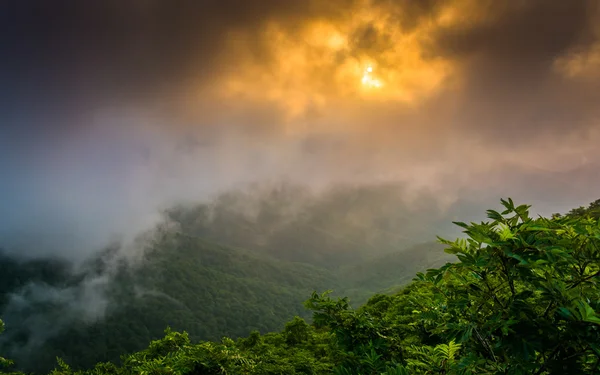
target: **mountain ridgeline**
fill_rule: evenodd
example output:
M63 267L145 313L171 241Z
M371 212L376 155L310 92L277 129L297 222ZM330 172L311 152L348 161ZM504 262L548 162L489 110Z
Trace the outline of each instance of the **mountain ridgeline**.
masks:
M417 244L430 241L435 231L451 233L447 218L461 213L457 207L444 212L433 194L421 193L421 196L409 199L408 191L400 184L384 184L369 186L341 186L316 194L299 185L283 184L275 186L259 186L223 193L208 204L175 207L166 211L167 217L176 223L182 232L229 246L244 248L284 260L308 263L321 267L334 269L342 265L355 264L379 255L396 252Z
M364 188L340 188L316 196L296 186L285 185L272 189L253 189L223 194L210 203L175 207L165 212L166 225L159 225L141 252L126 257L116 245L90 258L83 266L75 266L61 258L30 260L0 252L0 315L8 327L0 339L0 352L17 361L20 369L42 373L56 366L56 357L61 357L76 368L88 368L101 361L119 362L121 355L144 349L149 341L163 336L165 327L187 331L192 340L217 340L224 336L235 338L246 336L254 330L264 333L281 329L291 317L298 316L310 320L312 314L301 306L307 295L316 290L334 289L338 295L350 296L355 306L362 304L374 293L394 290L409 281L414 273L453 258L442 252L439 244L421 242L433 237L424 235L433 224L424 222L436 217L419 216L418 210L435 212L434 201L428 198L418 205L408 206L397 186Z
M27 261L5 256L0 259L2 269L11 270L2 274L2 317L6 325L0 354L16 361L16 369L45 373L58 364L54 374L88 373L99 374L431 374L594 374L600 367L600 288L600 229L598 221L600 202L549 218L531 218L528 205L515 206L511 199L503 202L503 212L488 210L488 221L479 224L455 222L467 236L456 241L441 240L437 243L408 244L398 251L359 252L347 257L340 250L322 257L327 249L305 245L302 262L284 251L276 258L276 238L293 227L276 216L248 219L248 211L228 212L237 231L224 229L224 215L207 205L169 211L170 220L180 224L158 237L135 263L119 258L116 252L106 252L76 271L60 260ZM313 291L332 290L339 296L351 296L352 307L347 299ZM332 222L325 221L318 227L327 233ZM239 247L242 236L248 241L248 247ZM12 369L7 360L0 359L7 369ZM276 231L264 231L272 225Z

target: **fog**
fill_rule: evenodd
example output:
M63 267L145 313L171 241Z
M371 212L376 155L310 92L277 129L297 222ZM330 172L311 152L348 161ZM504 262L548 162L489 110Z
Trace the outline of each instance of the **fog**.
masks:
M160 2L156 1L50 2L35 0L0 4L3 31L0 41L0 177L0 248L19 260L58 256L83 268L88 257L117 242L120 255L132 260L148 243L137 238L166 221L164 211L175 206L211 205L233 190L249 195L233 210L252 211L252 201L270 200L269 190L285 184L305 192L284 203L292 215L311 206L354 213L356 225L382 233L373 222L401 223L400 217L411 217L418 232L389 227L374 242L390 251L401 246L389 233L422 241L450 231L450 220L483 220L485 209L498 207L499 198L511 197L519 203L532 203L536 214L563 212L596 199L600 182L600 39L598 2L591 0L482 1L478 0L424 1L349 0L289 2L244 0ZM78 316L102 315L106 304L103 287L111 275L95 275L78 287L29 284L11 297L8 311L18 311L27 301L55 298ZM360 207L352 198L329 207L325 202L339 189L371 191ZM354 227L340 218L340 234Z

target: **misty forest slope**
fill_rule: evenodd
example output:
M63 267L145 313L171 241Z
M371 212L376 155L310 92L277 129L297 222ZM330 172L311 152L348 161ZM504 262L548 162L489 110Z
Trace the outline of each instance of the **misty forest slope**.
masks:
M17 360L23 370L46 371L55 365L57 355L76 367L88 367L99 361L118 361L120 355L144 348L150 340L162 337L165 326L187 331L193 340L216 340L223 336L240 337L256 330L262 333L280 329L293 316L310 317L301 304L313 290L334 289L337 294L350 295L356 303L365 302L369 294L410 281L411 275L432 265L439 256L439 249L435 244L412 248L381 260L376 256L358 266L348 265L335 270L307 264L277 259L266 253L221 245L181 231L164 233L133 267L124 262L116 262L109 256L96 258L82 274L72 274L67 264L56 261L17 262L9 257L2 258L2 290L0 310L8 328L0 340L2 352ZM101 280L110 269L109 279L95 298L106 298L106 314L82 318L75 296L90 293L89 287L82 287L84 280ZM40 294L60 296L53 300ZM98 301L82 300L92 305Z
M217 339L224 335L235 337L248 334L253 329L265 332L277 329L288 319L295 315L307 316L301 307L306 294L314 290L337 284L333 277L323 270L309 265L278 261L248 251L216 245L200 239L178 234L170 234L152 249L146 252L143 263L135 268L121 267L109 286L110 309L105 318L92 323L70 321L65 331L49 338L42 347L15 353L27 363L45 367L54 365L56 355L78 365L89 366L100 360L118 360L118 355L143 348L149 340L159 337L167 325L179 330L186 329L194 339ZM38 309L45 307L41 305L30 308L11 309L3 314L8 327L5 338L12 342L4 345L5 351L12 352L10 345L31 343L27 327L23 327L23 322L42 324L40 320L49 318ZM25 264L16 272L16 263L5 260L2 269L20 273L19 277L34 277L35 273L27 272L35 265ZM45 309L61 308L48 303ZM4 280L10 278L9 274L3 273ZM71 282L64 278L62 284ZM58 279L62 275L51 275ZM47 279L38 281L52 282Z
M284 260L309 263L321 267L335 269L341 265L356 264L371 259L376 256L395 252L432 239L448 221L437 205L437 198L431 194L424 194L407 203L405 186L397 184L383 184L371 186L341 186L316 194L301 186L290 184L277 184L273 186L267 185L222 193L210 203L177 207L167 210L168 217L179 226L183 233L208 239L218 243L245 248Z
M338 272L338 279L343 288L340 293L347 296L354 306L364 303L374 293L392 293L410 282L415 273L430 268L439 267L447 262L454 261L456 257L443 252L444 245L434 242L429 242L410 247L393 253L382 255L355 265L341 267Z
M327 293L313 293L304 305L312 314L312 324L299 317L294 317L277 332L262 334L256 330L244 338L194 342L188 334L167 330L163 338L151 342L147 349L122 357L122 364L99 363L90 371L74 372L70 366L76 358L58 361L59 368L52 374L123 374L281 374L390 375L459 374L567 375L597 374L600 367L600 200L562 215L556 214L549 218L532 218L527 205L516 206L511 199L502 201L505 211L487 210L489 221L469 224L456 222L468 237L453 241L440 239L446 253L456 255L458 260L416 274L409 283L394 295L376 294L358 309L351 308L347 298L332 299ZM160 288L177 286L163 281L175 279L171 272L186 268L169 268L164 262L177 264L185 259L201 270L206 267L223 271L228 281L235 282L236 277L268 289L272 280L261 276L261 271L274 271L274 279L292 289L314 286L302 275L297 275L283 263L270 263L245 252L213 245L188 236L169 234L161 244L171 252L150 251L146 255L148 266L136 273L136 284L155 288L151 295L159 297ZM145 309L159 306L150 304L106 320L125 330L125 324L133 324L128 332L110 331L124 340L143 327ZM363 268L349 267L342 274L348 279L352 275L357 282L369 280L368 269L390 271L394 266L393 257L386 256ZM175 310L186 307L172 297L165 307ZM198 258L189 249L207 247L206 256ZM101 335L103 327L89 328L88 339L94 340L93 334ZM253 304L264 304L267 312L271 303L253 295ZM273 270L272 266L283 267L284 272L292 272L289 279ZM415 249L440 251L439 247L424 245ZM314 268L299 266L298 272L314 272ZM231 268L231 259L248 266ZM324 277L317 282L335 282ZM193 276L183 271L180 278ZM202 272L209 279L214 273ZM233 295L224 303L234 307L230 302ZM98 345L95 350L109 350ZM254 293L252 286L244 292ZM164 273L159 277L150 277L157 273ZM201 297L210 300L210 293ZM7 361L0 357L0 366Z
M375 191L369 189L345 190L321 198L318 203L302 199L302 191L280 189L252 197L236 194L226 196L212 205L181 207L169 211L169 230L157 230L158 235L137 261L128 262L116 256L115 249L100 254L81 269L75 269L67 262L56 259L22 261L8 255L0 256L0 316L7 324L7 330L0 338L0 350L3 355L17 360L20 368L42 372L54 366L57 355L76 367L88 367L99 361L118 361L120 356L144 348L150 340L162 337L165 326L187 331L193 340L216 340L223 336L234 338L247 335L254 330L263 333L280 329L292 316L309 317L301 302L314 290L334 289L337 295L349 296L353 307L362 304L374 293L393 293L409 282L416 273L457 258L443 252L441 244L399 240L390 227L395 223L404 238L417 224L425 226L424 218L415 213L412 220L406 220L413 212L393 199L395 190L378 187ZM588 207L573 210L569 215L598 214L598 201ZM378 198L382 194L390 200L387 206ZM344 214L327 214L327 210L340 211ZM417 240L424 234L422 230L415 233ZM377 235L365 233L370 226ZM347 235L352 241L339 240ZM433 214L433 222L441 219Z

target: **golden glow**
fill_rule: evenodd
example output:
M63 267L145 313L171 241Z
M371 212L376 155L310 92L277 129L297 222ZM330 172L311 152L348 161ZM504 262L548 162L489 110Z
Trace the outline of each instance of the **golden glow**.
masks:
M382 83L377 79L373 77L373 70L372 66L368 66L365 70L361 81L363 85L367 87L378 88L382 87Z
M432 35L450 24L465 22L450 10L440 12L438 18L422 20L420 24L405 30L391 16L384 2L376 4L369 0L358 1L355 8L347 10L347 17L336 21L320 19L305 22L292 28L284 22L270 21L264 24L258 36L260 43L256 43L255 37L240 31L228 39L224 48L226 52L225 58L235 62L235 68L228 71L211 96L229 100L267 103L283 111L287 120L301 119L309 113L323 113L333 103L343 106L355 106L357 101L395 101L408 106L416 105L437 92L455 70L455 63L448 59L427 55L425 48ZM251 50L259 45L262 51ZM472 0L459 0L466 3Z

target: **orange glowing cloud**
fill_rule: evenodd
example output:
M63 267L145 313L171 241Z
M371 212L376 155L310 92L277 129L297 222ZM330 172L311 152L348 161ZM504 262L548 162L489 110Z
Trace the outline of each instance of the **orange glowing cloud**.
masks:
M454 72L453 62L447 59L425 56L425 46L432 34L440 28L462 20L450 8L441 12L433 19L424 19L416 27L404 28L394 18L385 4L375 5L369 1L361 1L352 9L347 10L347 17L342 21L330 21L326 19L311 20L292 28L283 22L271 21L266 23L261 30L259 40L265 51L258 56L250 47L257 44L248 43L249 37L242 32L232 33L226 42L225 50L228 61L235 61L235 69L229 70L213 94L225 100L248 100L272 103L283 108L288 120L296 119L312 108L321 109L332 102L377 101L393 101L406 105L414 105L435 93Z

